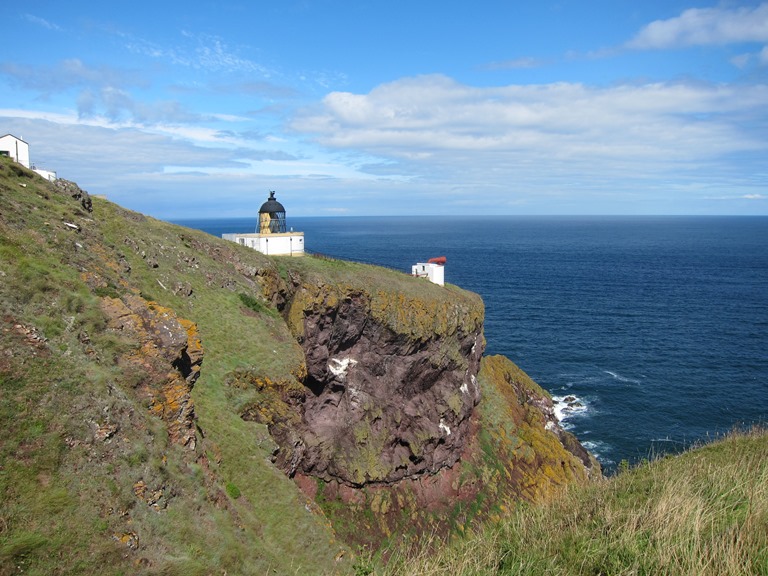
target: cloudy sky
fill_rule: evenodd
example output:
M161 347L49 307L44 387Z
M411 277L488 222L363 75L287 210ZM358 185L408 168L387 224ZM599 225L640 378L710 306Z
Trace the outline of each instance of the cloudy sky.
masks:
M0 29L0 134L11 133L29 142L32 162L132 209L163 218L251 216L272 189L291 215L512 214L768 214L768 2L730 1L628 0L397 0L153 1L31 0L4 5Z

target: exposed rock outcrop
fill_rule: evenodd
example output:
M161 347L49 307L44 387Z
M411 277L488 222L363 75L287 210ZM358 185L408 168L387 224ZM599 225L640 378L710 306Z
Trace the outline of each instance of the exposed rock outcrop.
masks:
M165 421L171 440L192 450L196 447L194 404L190 394L193 386L199 375L203 357L202 346L195 323L177 317L172 310L134 295L127 295L122 298L102 297L102 309L108 320L108 328L132 342L139 342L140 348L117 354L115 359L134 380L134 386L139 395L148 400L150 411Z
M561 427L555 416L551 396L510 360L502 356L484 357L480 376L487 393L480 408L487 433L486 440L498 456L513 489L519 498L534 501L546 497L553 489L571 482L600 476L601 470L598 461L582 447L576 438Z
M474 522L520 500L534 502L546 500L571 482L584 482L600 476L600 466L572 435L563 430L555 418L550 396L509 360L501 356L482 357L478 381L483 396L470 417L463 447L458 461L435 472L408 477L390 484L369 484L361 489L334 481L328 482L297 472L296 479L302 490L317 500L334 520L334 525L345 540L360 545L376 545L383 539L404 531L418 533L445 534L452 529L463 530Z
M302 396L291 401L300 414L300 423L282 418L270 427L281 448L276 463L289 474L299 473L352 486L393 482L438 470L456 464L469 437L469 419L480 397L476 376L484 347L482 332L483 303L477 296L466 293L422 300L387 291L370 292L354 286L303 283L293 294L286 311L288 321L305 353L306 373L301 379L305 387Z
M321 287L317 293L309 295L313 305L303 308L303 333L300 337L307 361L307 386L311 391L303 405L308 449L300 467L302 471L326 479L339 479L347 483L391 482L422 473L432 473L457 461L468 438L469 418L480 397L476 377L484 345L481 322L471 322L479 317L478 311L459 301L431 308L415 300L397 301L397 296L381 294L374 298L363 292L349 292L336 299ZM403 319L428 319L434 320L434 332L409 325L410 330L397 330L371 309L377 306L389 308Z
M90 195L79 187L76 183L63 179L58 179L53 182L53 187L58 191L68 195L79 202L82 208L89 212L93 212L92 201Z

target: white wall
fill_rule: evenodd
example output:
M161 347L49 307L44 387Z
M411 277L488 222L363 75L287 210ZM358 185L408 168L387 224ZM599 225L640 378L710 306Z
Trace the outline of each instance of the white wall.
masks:
M223 238L254 249L268 255L285 255L300 256L304 254L304 236L303 232L292 232L290 233L260 234L250 233L244 233L222 234Z
M57 176L56 172L37 168L33 168L32 170L44 178L50 181L54 181L57 180Z
M26 142L9 134L0 137L0 150L7 151L10 157L27 168L30 168L29 146Z
M427 278L434 283L443 286L444 284L444 267L445 266L433 263L418 263L412 266L412 275L414 276Z

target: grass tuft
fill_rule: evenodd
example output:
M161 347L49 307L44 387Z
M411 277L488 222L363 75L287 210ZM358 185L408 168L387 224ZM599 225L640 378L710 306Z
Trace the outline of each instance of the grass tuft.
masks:
M261 301L248 294L240 292L238 296L243 305L254 312L267 314L273 316L277 315L275 310L269 307Z
M8 539L0 543L0 563L17 563L25 558L37 549L43 547L47 542L47 538L36 532L28 532L25 531L13 533Z

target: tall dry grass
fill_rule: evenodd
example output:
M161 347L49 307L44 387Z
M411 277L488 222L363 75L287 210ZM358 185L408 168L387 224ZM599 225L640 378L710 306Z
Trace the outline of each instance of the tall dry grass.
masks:
M638 467L593 485L572 488L550 503L538 506L520 505L494 526L484 528L448 543L439 542L434 537L427 542L398 549L387 565L374 571L381 576L452 574L457 576L530 574L573 575L668 575L733 576L768 575L768 433L761 428L742 433L735 433L724 439L675 457L664 458Z

